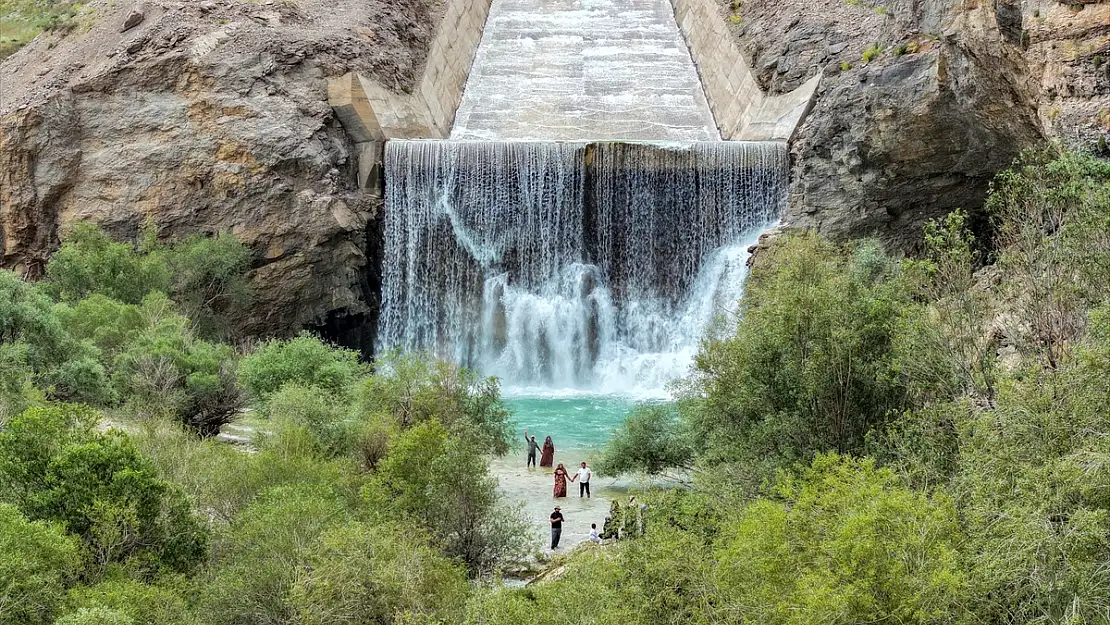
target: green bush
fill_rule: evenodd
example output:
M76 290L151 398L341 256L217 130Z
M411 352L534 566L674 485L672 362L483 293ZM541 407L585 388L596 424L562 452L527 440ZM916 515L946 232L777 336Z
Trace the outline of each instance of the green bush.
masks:
M160 580L156 583L146 583L130 579L112 579L90 586L80 586L71 590L66 602L72 612L107 610L119 614L136 625L173 625L186 623L187 611L184 582L168 577Z
M160 253L144 254L129 244L116 242L93 224L79 223L63 237L62 245L51 257L46 267L46 287L61 301L75 303L96 293L124 303L139 304L146 295L154 291L169 292L171 273ZM148 232L144 243L148 249L154 246L153 232Z
M272 432L260 440L264 448L275 450L284 455L331 458L346 455L357 441L352 424L346 420L345 411L347 407L335 401L334 396L320 388L302 386L296 383L289 383L270 396L265 411L270 421L269 427Z
M465 572L422 541L420 533L407 528L353 522L325 531L308 555L304 574L300 575L291 592L291 601L302 625L330 625L376 623L386 624L401 622L401 616L417 616L438 622L454 622L464 603L468 588Z
M89 342L95 346L104 360L110 363L117 356L124 351L138 333L147 325L141 308L136 305L123 303L100 294L94 294L71 305L59 304L54 308L61 324L75 339Z
M942 347L910 339L929 327L922 307L913 301L913 294L897 267L875 244L865 243L845 252L813 235L786 235L766 252L749 277L741 303L741 312L734 336L707 342L697 356L695 375L686 382L680 407L706 462L740 462L755 469L757 476L770 476L776 468L807 461L822 450L862 453L868 432L883 428L890 415L915 407L922 397L946 396L951 375L937 374L922 382L903 374L921 360L940 366L946 361L933 355Z
M858 623L888 620L903 623L945 623L959 620L967 597L967 584L957 549L963 537L951 499L938 495L931 497L904 488L889 470L880 469L870 460L857 461L832 455L819 456L799 477L780 480L774 498L753 503L725 531L714 558L721 563L717 571L722 614L742 614L739 622L768 624L837 622Z
M202 586L198 609L201 622L212 625L260 625L295 622L296 608L292 603L291 591L321 535L327 530L345 524L349 518L348 511L342 502L321 488L274 488L236 517L226 535L217 546L212 573Z
M113 363L113 383L120 396L127 398L133 411L144 416L171 415L205 435L213 434L241 408L242 401L235 377L236 360L230 346L204 341L194 335L189 320L175 311L172 304L163 294L155 293L144 298L140 311L144 319L143 328L131 337L126 349L116 357Z
M198 323L200 333L205 336L227 336L232 334L251 299L251 292L245 276L250 267L250 250L230 234L207 237L194 235L172 245L165 254L172 277L171 294L175 302L179 303L188 317Z
M881 56L883 52L883 48L877 44L869 47L863 51L861 58L863 62L868 63Z
M138 247L115 241L93 224L79 223L66 235L61 246L47 264L45 285L54 296L66 303L77 303L96 294L122 303L136 305L153 292L167 293L197 325L197 331L208 337L232 335L250 298L250 290L245 276L250 264L250 251L231 235L208 237L195 235L167 246L158 242L152 225L146 228Z
M239 367L239 381L256 399L265 400L288 382L310 387L316 387L332 393L343 394L347 388L363 376L366 370L359 362L359 356L357 352L328 345L312 335L305 333L293 339L268 341L242 360Z
M1020 346L1026 355L1034 355L1050 367L1057 366L1068 345L1085 331L1088 310L1105 301L1110 290L1110 161L1082 153L1064 152L1052 149L1025 153L1019 166L1000 174L993 183L987 204L1000 248L999 265L1003 272L1008 293L1017 303L1013 310L1026 334Z
M81 555L79 542L65 534L59 526L39 521L29 521L12 505L0 504L0 625L34 625L50 623L64 596L66 585L73 581L80 569Z
M440 423L455 435L470 439L484 451L500 455L507 453L512 435L509 412L501 400L499 384L495 378L480 378L473 372L449 362L432 358L423 354L403 354L389 353L375 360L375 375L367 379L359 390L358 403L362 414L387 418L402 429L433 420Z
M675 411L670 406L656 405L641 405L631 411L603 449L600 458L595 462L594 469L600 476L639 472L652 475L661 473L670 468L688 467L693 462L693 447L688 440Z
M100 433L94 430L97 414L77 407L60 406L47 408L34 408L11 420L0 434L0 482L5 488L0 497L18 507L28 518L60 523L67 531L84 539L94 572L104 571L110 565L121 564L141 575L151 575L163 569L184 572L194 569L205 555L207 539L204 526L193 516L189 503L176 487L158 478L149 461L139 455L127 437L117 432Z
M495 479L490 475L482 450L467 438L450 435L443 425L436 421L428 421L405 430L397 437L364 494L369 508L399 512L417 521L430 532L449 555L457 557L474 572L488 572L504 561L522 555L530 547L528 526L516 510L498 506Z
M54 625L136 625L135 621L122 611L106 608L97 607L93 608L82 608L57 620Z
M0 341L9 346L2 361L9 369L9 393L22 386L19 379L29 371L34 382L53 397L64 400L104 403L112 399L106 383L106 371L97 363L98 351L91 345L75 340L55 311L48 297L37 288L8 271L0 269Z

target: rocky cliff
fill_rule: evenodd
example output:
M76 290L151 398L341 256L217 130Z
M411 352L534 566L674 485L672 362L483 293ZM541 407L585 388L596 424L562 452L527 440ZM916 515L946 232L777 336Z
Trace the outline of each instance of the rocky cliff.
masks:
M344 342L369 348L379 293L378 201L358 192L351 141L328 108L325 78L356 71L400 92L413 89L442 10L434 0L204 0L200 2L93 0L68 30L48 33L0 64L0 249L3 265L38 276L67 223L93 219L121 238L134 236L147 220L167 239L195 232L231 231L252 248L255 304L240 329L253 335L286 334L311 325ZM875 234L906 249L913 246L924 220L958 207L979 207L990 178L1024 147L1048 136L1099 148L1101 137L1110 136L1110 1L1078 0L1070 4L1043 0L720 0L723 13L765 90L785 94L821 70L825 75L815 106L792 147L794 172L788 222L839 237Z
M784 221L799 227L815 227L833 237L876 235L899 248L913 248L925 220L957 208L978 209L994 172L1009 165L1021 149L1047 137L1102 150L1110 129L1110 2L1091 0L1064 4L1051 0L722 0L722 10L762 86L774 94L790 91L821 70L825 75L816 103L792 146L793 172L790 207Z
M254 251L251 278L256 302L240 329L247 334L286 334L307 325L318 325L348 343L367 343L365 316L373 316L377 298L374 227L379 206L357 190L350 142L328 107L325 77L358 70L401 92L412 87L438 20L436 5L424 0L348 0L133 2L93 1L70 31L44 34L0 65L0 210L3 265L34 276L40 274L66 223L91 219L119 237L132 237L147 220L169 239L195 232L231 231Z

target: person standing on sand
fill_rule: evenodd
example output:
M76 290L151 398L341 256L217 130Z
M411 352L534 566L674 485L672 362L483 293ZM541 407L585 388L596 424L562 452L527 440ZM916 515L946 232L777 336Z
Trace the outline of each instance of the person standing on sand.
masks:
M573 482L578 479L580 487L580 499L584 494L586 498L590 498L590 480L592 473L585 461L583 461L576 475L570 479Z
M528 446L527 463L527 467L535 467L537 458L537 452L540 448L540 446L536 441L534 436L529 437L527 429L525 429L524 432L527 448Z
M554 497L559 498L567 496L567 472L560 462L554 472Z
M550 517L551 529L551 550L557 549L560 540L562 523L564 519L559 506L555 506L553 512Z
M547 436L542 448L542 453L539 465L540 467L549 468L553 465L553 457L555 450L551 437Z

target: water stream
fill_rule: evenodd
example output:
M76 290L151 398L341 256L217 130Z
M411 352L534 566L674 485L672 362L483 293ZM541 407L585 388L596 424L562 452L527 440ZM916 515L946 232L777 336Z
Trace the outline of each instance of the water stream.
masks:
M511 395L566 389L639 398L666 397L666 383L684 374L704 332L715 315L726 314L740 296L748 247L760 231L776 219L786 190L786 152L780 143L705 142L673 145L518 142L389 141L386 154L387 202L383 293L379 347L429 351L501 378Z

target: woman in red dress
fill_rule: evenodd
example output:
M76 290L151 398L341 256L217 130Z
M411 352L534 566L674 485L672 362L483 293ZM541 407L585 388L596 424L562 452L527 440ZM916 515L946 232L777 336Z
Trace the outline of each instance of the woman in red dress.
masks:
M539 465L540 467L549 468L553 466L553 457L555 449L551 437L547 436L542 448L541 457Z
M567 491L567 472L561 463L559 463L554 472L554 497L558 498L562 497L566 497Z

